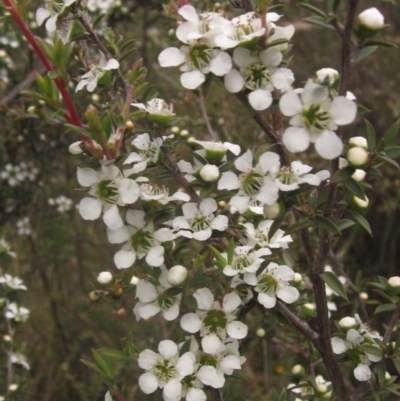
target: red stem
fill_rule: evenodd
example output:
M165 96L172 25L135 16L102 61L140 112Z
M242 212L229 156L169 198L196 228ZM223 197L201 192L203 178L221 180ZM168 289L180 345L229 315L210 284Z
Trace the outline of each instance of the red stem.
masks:
M13 0L3 0L6 7L20 28L23 34L33 48L38 57L48 72L54 71L54 67L49 60L39 45L34 36L22 18ZM79 116L72 99L67 91L65 82L61 77L53 79L59 90L68 110L69 114L65 113L64 114L65 119L70 123L78 127L84 127ZM89 138L84 137L80 138L94 149L93 144Z
M188 5L189 5L189 4L188 0L180 0L181 6Z

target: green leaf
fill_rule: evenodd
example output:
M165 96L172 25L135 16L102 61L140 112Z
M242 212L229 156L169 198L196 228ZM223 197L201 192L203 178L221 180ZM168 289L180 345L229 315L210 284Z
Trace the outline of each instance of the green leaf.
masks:
M363 200L366 200L365 194L363 189L359 183L352 178L348 178L342 182L342 185L350 192L357 197Z
M400 359L394 359L392 360L395 367L398 373L400 374Z
M374 46L383 47L396 48L397 50L398 46L397 45L391 42L382 40L369 40L364 43L364 46Z
M396 309L396 305L392 304L383 304L381 305L380 305L375 309L374 314L375 314L392 311Z
M222 270L227 264L227 261L217 249L210 245L209 246L210 248L213 252L215 256L216 262L216 266L220 269Z
M345 288L338 278L337 277L333 272L325 272L320 274L321 279L339 295L348 301L348 299Z
M285 234L290 234L295 232L309 227L314 225L315 223L315 222L308 218L303 218L305 219L301 219L296 223L290 226L285 232Z
M299 6L306 9L314 14L315 14L325 19L327 18L327 16L323 11L318 8L311 5L310 4L301 2L302 3L298 3L298 7Z
M372 236L372 231L368 222L362 215L357 212L352 210L348 210L348 213L352 216L354 221L360 225L368 234Z
M384 152L386 156L387 157L391 159L392 159L396 158L400 156L400 146L394 146L390 147L386 147Z
M359 62L370 55L378 49L378 46L365 46L367 47L363 47L357 54L355 59L355 63L357 63Z
M106 356L114 358L126 358L127 356L123 351L119 350L104 348L98 350L100 354L106 355Z
M398 120L387 130L383 137L384 142L385 146L387 146L391 144L396 138L398 134L400 127L400 120Z
M342 0L327 0L327 8L330 14L331 13L336 13L338 7L341 1Z
M268 48L272 47L286 43L290 42L286 39L282 38L281 39L277 39L271 42L267 43L266 48Z
M378 347L373 345L368 344L364 344L360 346L369 354L380 357L382 356L382 352L381 348Z
M370 176L382 178L383 177L382 174L377 168L373 167L369 167L369 168L365 170L367 174L368 175Z
M376 144L376 135L375 130L371 123L367 120L365 120L366 128L366 133L368 146L368 150L371 152L373 152L375 148Z
M113 376L112 371L105 360L104 359L100 354L100 353L95 350L92 350L92 353L94 357L97 364L104 375L108 377L112 377Z
M388 157L381 155L380 155L376 157L375 160L388 163L389 164L393 166L398 169L400 168L399 164L395 161L391 159Z
M325 19L318 16L310 16L312 17L307 17L303 19L305 21L311 24L319 26L336 32L336 28L332 25L325 22Z
M340 234L340 231L338 227L330 220L323 216L320 216L318 215L314 217L314 220L317 226L327 231L332 232L336 234Z
M342 231L354 225L355 223L351 220L347 219L343 219L339 221L338 221L336 225L340 231Z
M81 359L80 361L94 371L102 375L103 375L103 373L101 369L95 364L91 362Z

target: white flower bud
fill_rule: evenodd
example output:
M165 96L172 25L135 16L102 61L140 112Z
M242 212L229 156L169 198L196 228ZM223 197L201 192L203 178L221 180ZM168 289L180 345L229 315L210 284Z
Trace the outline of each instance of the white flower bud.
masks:
M366 138L360 136L356 136L349 139L349 146L352 147L361 147L367 149L368 149L368 144Z
M109 272L105 271L98 274L97 280L100 284L105 285L110 284L113 279L113 275Z
M369 203L369 198L368 200L367 196L365 200L359 198L353 195L352 200L355 206L357 206L359 208L364 209L368 207Z
M130 285L136 286L138 283L140 279L136 276L132 276L131 280L130 281Z
M324 384L318 384L316 388L317 393L321 395L326 393L328 390L327 386Z
M365 292L361 292L359 295L360 299L363 301L367 301L369 299L369 295Z
M99 95L97 94L92 94L91 98L93 102L98 102L99 100Z
M391 378L391 376L389 372L386 372L385 375L385 379L384 377L385 382L389 381Z
M351 177L355 180L355 181L360 182L364 180L366 176L366 172L365 171L360 169L356 169L356 170Z
M356 167L362 167L366 165L368 163L369 159L369 155L368 151L364 148L360 147L351 147L347 153L347 159L351 165L355 166Z
M339 77L339 73L337 70L330 68L323 68L319 70L316 73L318 80L319 83L323 83L326 81L331 85L338 81Z
M303 376L305 374L305 370L303 366L299 364L296 364L292 369L292 374L295 376Z
M302 275L299 273L294 273L294 276L293 281L297 283L301 282L302 280Z
M180 131L180 130L178 126L173 126L171 129L171 133L175 135L176 133L177 135Z
M187 269L183 266L181 265L177 265L172 267L172 268L168 270L167 279L170 284L174 286L180 285L181 284L186 280L188 273Z
M34 115L36 112L36 107L34 106L29 106L27 110L28 114Z
M280 214L281 210L281 205L277 202L276 202L271 205L265 205L263 210L264 212L264 216L272 220L276 219Z
M363 26L372 30L378 30L383 28L384 24L384 17L377 8L369 8L358 15L358 20L359 24Z
M340 328L348 330L356 327L357 326L357 322L355 318L351 317L344 317L338 322Z
M3 341L6 342L10 342L12 341L12 337L8 335L4 335L3 337Z
M83 151L80 145L84 142L81 141L79 141L72 143L69 147L69 152L73 154L79 154L83 153Z
M14 392L18 390L19 387L18 384L14 383L12 384L8 387L8 388L10 392Z
M210 164L206 164L201 168L200 173L200 177L206 182L214 182L219 179L220 175L220 173L218 167L214 165Z
M189 131L185 129L186 130L182 130L180 133L180 136L184 137L189 135Z
M398 276L394 276L388 279L388 285L393 289L399 289L400 287L400 277Z
M261 338L265 336L266 334L266 333L265 329L262 328L258 328L256 332L256 335Z

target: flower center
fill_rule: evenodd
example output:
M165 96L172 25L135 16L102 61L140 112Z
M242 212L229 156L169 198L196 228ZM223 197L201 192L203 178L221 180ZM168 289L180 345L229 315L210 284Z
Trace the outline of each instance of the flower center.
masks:
M240 255L236 257L235 257L233 261L232 260L232 265L231 265L233 269L241 272L247 267L251 265L252 265L253 261L248 255Z
M269 241L268 232L258 230L256 228L254 236L256 240L258 245L261 247L265 247L269 245Z
M187 56L187 60L186 61L189 66L194 69L201 70L207 67L210 63L213 57L213 49L209 48L206 44L198 44L191 47Z
M252 171L249 172L241 175L242 188L245 193L249 196L253 196L254 194L258 193L262 186L264 182L264 176L261 174L252 170Z
M173 105L171 104L166 103L163 99L152 99L151 101L147 102L147 110L150 114L154 114L170 116L174 115L173 110Z
M171 361L164 359L156 364L154 368L154 375L159 379L163 381L167 382L173 378L175 373L175 367L173 363Z
M97 183L97 190L96 192L97 196L102 202L110 204L114 204L117 202L118 198L118 190L117 186L115 182L111 180L103 180Z
M198 359L198 361L199 365L204 366L212 366L216 368L217 366L217 359L212 356L208 354L202 354Z
M141 194L145 196L160 199L166 197L168 197L168 189L164 186L160 186L156 184L145 183L140 186L141 188Z
M195 383L197 379L196 375L194 374L187 376L182 379L181 382L184 389L189 389L193 388Z
M246 16L246 20L243 17L234 23L234 28L235 30L234 35L234 39L237 40L242 41L243 37L247 35L249 35L260 30L261 28L261 21L260 19L256 17L255 13L250 13Z
M211 333L217 334L220 330L225 328L228 321L226 314L221 310L211 310L206 313L206 314L203 319L203 323L205 328Z
M243 75L246 87L251 90L261 89L266 87L271 81L271 75L269 69L264 65L260 63L256 63L251 65L246 68Z
M320 131L322 131L328 128L330 120L330 114L318 104L313 104L306 110L302 111L302 116L304 119L305 125L307 129L314 128Z
M266 275L262 277L257 286L260 291L268 295L273 295L275 294L278 287L278 281L273 277L269 275Z
M297 177L291 170L291 169L285 166L281 168L277 175L278 180L282 183L286 185L290 185L298 182L298 178Z
M140 230L139 230L131 236L130 241L131 246L136 252L140 254L148 252L152 246L153 241L154 237L152 233L146 230L142 229Z
M147 161L156 162L158 158L160 151L160 149L158 145L154 142L149 142L148 147L147 149L143 150L139 150L139 152Z
M191 225L191 229L196 232L201 231L207 230L210 226L210 221L208 217L202 215L198 215L192 220Z
M166 296L162 294L157 298L157 302L162 311L166 311L170 309L176 302L176 296Z
M63 17L59 16L56 23L57 31L59 35L64 42L68 41L72 28L72 20L68 15L67 16L63 16Z

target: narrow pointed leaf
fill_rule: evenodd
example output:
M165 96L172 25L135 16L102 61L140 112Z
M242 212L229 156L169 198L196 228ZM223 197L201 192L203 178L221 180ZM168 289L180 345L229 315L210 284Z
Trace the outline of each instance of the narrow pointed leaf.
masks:
M366 128L366 133L368 146L368 150L371 152L373 152L375 148L376 144L376 135L375 130L371 123L367 120L365 120Z
M348 211L354 221L360 225L365 231L372 236L372 231L370 226L368 222L362 215L355 211L351 210Z
M314 219L317 226L327 231L332 232L336 234L340 234L340 231L338 227L330 220L323 216L315 216Z

